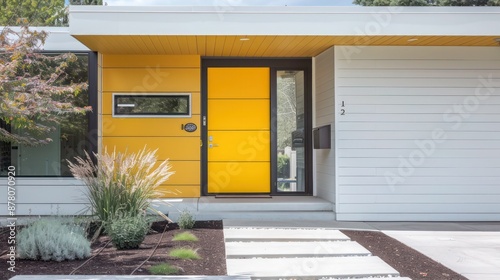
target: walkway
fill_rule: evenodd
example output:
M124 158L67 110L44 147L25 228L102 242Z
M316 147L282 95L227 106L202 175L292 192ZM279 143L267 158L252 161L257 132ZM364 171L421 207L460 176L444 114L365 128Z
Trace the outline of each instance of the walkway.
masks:
M278 279L283 278L294 279L347 278L354 278L359 279L375 277L391 279L409 279L399 277L399 273L379 258L374 256L367 250L357 243L350 241L348 237L338 230L317 227L313 228L297 228L294 223L287 224L282 222L280 226L274 227L256 227L255 225L243 226L248 222L243 222L238 225L238 221L224 220L224 232L226 248L226 261L228 275L250 275L254 279Z
M471 280L500 280L500 223L447 223L439 225L435 223L413 223L413 226L406 226L404 230L383 230L384 233L415 249L434 260L438 261L449 268ZM389 227L389 225L378 225L384 228L392 228L401 229L394 224Z
M381 231L462 275L472 280L495 280L500 279L500 222L349 222L327 221L256 221L224 220L224 228L239 228L243 227L256 228L272 228L276 227L285 228L321 228L333 230L343 229L364 230L374 230Z

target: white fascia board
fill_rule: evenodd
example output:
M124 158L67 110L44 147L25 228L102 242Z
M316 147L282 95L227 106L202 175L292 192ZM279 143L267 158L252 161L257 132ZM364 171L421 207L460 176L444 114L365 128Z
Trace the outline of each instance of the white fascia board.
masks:
M90 50L84 45L69 34L69 27L30 27L31 30L44 31L48 33L45 43L42 47L43 51L88 51ZM20 27L7 27L16 32L21 31ZM6 27L1 26L0 30L2 30Z
M355 36L372 35L389 36L393 35L412 36L440 35L447 36L500 36L500 7L237 7L227 6L194 7L150 6L146 7L86 6L70 6L70 35L298 35Z

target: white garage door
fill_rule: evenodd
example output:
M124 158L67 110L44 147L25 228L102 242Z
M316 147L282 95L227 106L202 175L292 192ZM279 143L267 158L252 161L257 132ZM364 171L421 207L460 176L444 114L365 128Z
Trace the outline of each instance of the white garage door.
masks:
M337 156L337 220L370 220L485 221L500 220L500 48L495 47L335 47L336 152Z

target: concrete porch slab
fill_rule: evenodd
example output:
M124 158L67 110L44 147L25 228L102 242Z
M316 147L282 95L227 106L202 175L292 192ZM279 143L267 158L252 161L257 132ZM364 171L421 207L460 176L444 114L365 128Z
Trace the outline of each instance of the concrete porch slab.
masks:
M500 279L500 236L499 232L450 231L382 231L386 234L411 247L434 260L444 265L471 280Z
M280 228L274 229L239 228L228 228L224 227L224 237L226 242L243 241L349 241L349 238L338 230L326 229L299 229L289 230Z
M250 258L271 258L294 257L332 257L355 256L371 256L370 252L358 243L349 241L343 241L341 242L228 242L225 247L227 259Z
M245 220L272 220L276 221L291 220L306 220L310 219L314 220L331 221L335 220L335 214L333 211L333 203L317 197L309 196L274 196L271 198L250 198L246 197L236 198L218 198L211 196L196 198L185 198L153 200L153 207L164 213L168 213L169 217L175 221L183 210L187 210L198 220L242 219Z
M324 277L345 277L359 278L364 277L399 277L399 273L387 264L377 257L326 257L322 258L291 258L269 259L265 258L255 259L227 259L227 271L228 275L248 275L260 279L272 278L293 277L297 279L314 279Z

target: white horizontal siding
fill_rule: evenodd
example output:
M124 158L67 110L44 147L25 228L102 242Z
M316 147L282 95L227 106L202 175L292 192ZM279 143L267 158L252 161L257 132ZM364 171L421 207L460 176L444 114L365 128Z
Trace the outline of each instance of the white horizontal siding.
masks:
M335 59L336 91L336 145L337 162L336 169L338 198L337 203L337 219L342 220L486 221L500 220L500 49L479 47L364 47L361 51L355 47L336 47ZM345 109L345 115L341 115L341 109Z
M332 149L326 150L323 149L314 151L315 155L315 176L316 194L320 197L335 203L336 196L335 185L335 167L334 132L334 103L334 48L330 48L315 58L314 80L315 90L314 107L315 116L314 114L315 126L331 125L332 129Z
M81 181L73 178L27 178L17 177L15 183L16 193L15 198L16 210L15 214L20 216L31 215L70 215L85 214L88 208L88 204L84 194L85 188ZM7 187L1 189L6 193L1 195L0 206L0 216L4 216L8 215L7 202ZM7 186L7 178L3 177L0 181L3 186Z

